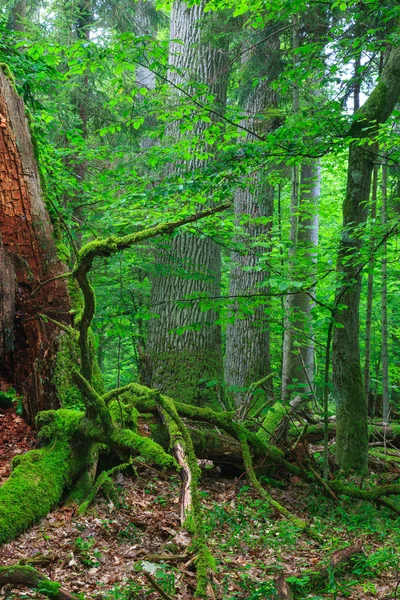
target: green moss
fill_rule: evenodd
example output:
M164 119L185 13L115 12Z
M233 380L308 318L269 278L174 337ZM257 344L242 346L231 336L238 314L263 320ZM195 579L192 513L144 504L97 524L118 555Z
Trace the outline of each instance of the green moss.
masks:
M117 399L110 401L108 406L113 422L114 422L122 427L131 427L131 412L130 407L123 403Z
M79 514L84 514L94 501L101 490L106 497L112 498L116 497L116 493L112 477L117 474L129 468L133 469L131 462L118 465L107 471L103 471L98 477L94 485L92 485L90 492L86 495L86 499L81 505L79 509Z
M80 390L72 379L72 369L76 369L79 363L80 357L78 343L78 334L77 332L70 335L64 332L60 332L59 339L59 344L53 378L53 382L56 388L62 408L69 408L84 409L85 404Z
M65 488L71 481L71 476L74 470L71 466L73 461L68 443L64 440L53 443L51 447L40 450L35 450L14 462L14 468L10 476L0 488L0 543L8 542L14 538L40 519L47 515L50 510L60 501Z
M159 465L162 468L172 468L177 470L179 468L174 458L170 455L158 444L149 438L139 435L128 429L114 429L110 434L110 445L114 445L117 449L121 450L122 449L129 453L134 453L141 456L146 463Z
M3 62L0 62L0 68L14 89L15 89L16 81L15 83L15 78L8 64Z
M88 334L89 344L90 358L92 366L92 379L91 383L94 388L98 394L103 395L105 392L104 382L102 376L101 371L98 364L96 352L96 348L95 335L90 328Z
M198 492L198 483L201 473L190 435L175 406L173 400L164 396L160 396L156 390L154 395L164 412L169 415L170 419L167 423L171 428L171 420L175 424L170 433L172 440L176 434L176 430L178 430L185 447L188 465L191 472L191 490L192 504L190 513L187 517L185 524L193 536L192 546L196 556L195 560L197 584L195 594L195 598L207 598L208 570L215 568L215 562L210 552L206 542L201 504Z
M242 430L238 432L238 438L241 444L244 463L245 465L247 477L254 488L265 501L280 514L286 518L301 530L305 532L309 536L320 541L320 538L318 534L310 529L307 523L294 515L272 497L262 486L258 480L254 470L250 451L245 432Z
M39 438L43 441L51 441L60 439L69 440L80 430L84 419L84 413L78 410L60 409L56 411L52 410L39 412L36 419L37 427L39 431Z
M213 353L209 351L176 351L172 350L158 354L155 358L157 366L157 379L163 382L162 389L164 393L178 401L200 407L209 407L217 411L221 410L219 387L209 385L205 380L216 381L222 379L221 364L221 358L218 352Z
M275 402L269 409L267 414L264 419L261 427L258 433L259 437L268 443L273 439L274 435L282 420L286 416L287 412L287 408L280 402Z
M59 596L59 592L61 587L60 583L47 580L43 580L38 583L37 591L42 594L51 599L57 599Z

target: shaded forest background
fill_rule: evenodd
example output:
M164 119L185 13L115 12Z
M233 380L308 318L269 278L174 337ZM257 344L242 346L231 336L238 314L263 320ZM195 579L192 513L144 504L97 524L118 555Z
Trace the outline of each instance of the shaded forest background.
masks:
M54 491L36 515L18 517L15 527L6 528L1 541L7 541L48 512L85 472L86 481L74 498L88 507L112 475L95 466L105 446L128 465L131 453L162 468L181 468L181 522L191 534L196 561L197 597L212 597L208 573L212 565L204 533L196 455L238 469L271 508L312 539L322 539L309 522L273 498L255 473L265 459L294 476L317 485L335 501L340 493L370 501L398 515L397 482L368 480L367 489L362 489L364 478L387 459L387 445L398 446L399 383L398 234L399 193L398 104L400 93L399 9L398 2L283 2L260 3L202 2L193 4L87 0L34 2L19 0L2 6L0 27L2 168L1 275L0 389L3 402L18 402L25 416L37 429L43 445L36 467L45 489L52 477ZM21 515L30 510L19 491L14 498L13 481L31 474L28 457L3 486L4 503L22 500ZM315 457L306 444L321 441ZM170 442L157 436L167 428ZM305 455L295 454L304 443Z

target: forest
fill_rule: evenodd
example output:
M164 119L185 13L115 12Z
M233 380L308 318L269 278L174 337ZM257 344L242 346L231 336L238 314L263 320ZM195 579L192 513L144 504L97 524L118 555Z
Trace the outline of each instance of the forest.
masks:
M400 599L400 140L400 3L395 0L0 0L0 598L73 600L189 600Z

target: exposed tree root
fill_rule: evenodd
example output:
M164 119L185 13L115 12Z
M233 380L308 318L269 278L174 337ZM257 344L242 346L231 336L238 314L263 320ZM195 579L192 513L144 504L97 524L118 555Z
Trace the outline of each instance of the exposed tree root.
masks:
M377 504L388 508L398 515L400 515L400 507L385 497L392 495L400 495L400 485L396 484L392 484L381 486L366 490L343 484L342 482L335 480L328 482L331 489L338 493L370 502L373 502Z
M62 588L60 584L49 579L34 568L30 566L16 565L11 566L0 567L0 588L6 585L10 585L18 587L27 587L31 589L36 590L45 596L53 600L79 600L77 596Z
M157 393L156 401L165 412L173 421L178 429L184 443L185 457L190 473L190 485L191 503L190 512L186 520L186 527L193 535L193 540L192 544L196 555L195 561L196 569L197 583L195 597L202 598L207 598L208 578L208 570L215 567L214 560L207 546L204 528L202 510L200 498L198 492L198 483L201 473L198 464L191 437L184 423L179 415L173 402Z
M79 514L84 514L93 503L101 490L106 496L112 496L114 492L114 485L112 481L113 476L130 467L131 467L131 462L118 465L107 471L103 471L97 478L92 488L85 501L80 504L79 509Z

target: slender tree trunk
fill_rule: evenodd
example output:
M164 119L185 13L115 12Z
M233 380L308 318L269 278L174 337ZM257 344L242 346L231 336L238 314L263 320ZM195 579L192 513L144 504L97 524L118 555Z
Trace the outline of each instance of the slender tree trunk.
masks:
M344 472L363 472L367 471L368 445L367 408L360 361L359 336L359 307L361 287L361 271L362 267L360 253L361 243L360 230L366 219L366 206L368 202L374 157L370 144L360 145L360 140L373 137L379 125L388 119L400 95L400 49L396 48L392 50L379 82L364 105L357 111L355 120L350 130L350 137L358 140L350 144L346 195L343 206L343 230L338 259L338 269L342 286L337 297L337 326L334 332L332 357L333 365L333 379L337 401L337 427L336 452L338 464Z
M233 389L232 395L236 406L241 406L247 394L247 388L253 383L258 381L270 373L270 351L269 326L266 322L266 310L265 299L252 301L251 298L238 298L231 307L231 312L235 317L235 321L227 326L226 336L225 380L227 385ZM259 254L266 249L254 246L249 253L232 253L233 265L231 269L229 293L232 298L260 292L260 286L265 280L268 275L266 271L253 270L259 263ZM245 214L255 219L262 216L272 217L274 191L273 187L265 182L257 182L256 191L252 191L248 188L238 190L235 195L235 215L238 223ZM252 224L249 221L245 227L245 232L254 239L261 237L265 240L268 235L269 226ZM268 381L268 386L270 390L269 395L273 395L272 382ZM249 309L252 305L250 316Z
M53 325L38 318L39 313L43 313L61 321L69 322L69 301L66 283L63 279L50 282L33 293L41 283L63 272L65 268L57 258L50 219L45 207L36 160L23 104L4 74L0 70L0 150L2 158L0 166L0 280L1 301L0 306L0 389L6 389L13 385L22 397L28 418L32 422L38 411L58 407L58 401L52 381L52 374L57 345L57 332Z
M375 261L372 255L374 240L372 236L370 246L371 257L369 261L369 266L367 286L367 298L366 321L365 348L364 382L364 387L368 405L368 415L373 418L372 409L372 403L370 401L371 390L370 389L371 355L371 342L372 320L373 299L374 279L373 269ZM375 165L373 172L372 194L370 214L372 227L376 218L378 173L378 169Z
M211 388L206 385L206 380L222 380L223 374L221 336L220 326L216 324L218 313L213 309L203 311L199 302L189 302L183 309L175 303L190 294L216 296L220 295L220 281L221 259L219 246L209 237L198 237L185 233L180 233L170 242L165 242L156 252L155 271L152 280L151 310L159 316L150 321L148 344L149 354L152 366L152 385L177 398L192 403L212 402L216 397ZM189 6L179 0L174 3L171 16L171 37L169 61L173 68L168 76L174 86L185 86L192 81L206 85L215 98L219 112L225 107L227 78L225 41L213 41L211 33L216 17L211 14L204 14L205 1ZM186 167L194 170L203 167L207 162L194 157ZM201 135L210 124L198 121L195 125L195 135ZM180 135L179 126L171 127L171 134L177 142ZM178 167L171 166L171 171L175 172ZM182 40L182 44L174 41L178 39ZM173 93L180 95L174 88Z
M89 42L90 38L90 27L93 21L92 8L92 0L79 0L77 7L77 14L75 24L77 39ZM88 120L89 116L88 112L89 96L90 92L88 69L82 77L78 92L77 101L77 108L81 124L83 138L86 140L88 135ZM76 227L76 245L79 250L83 242L83 227L85 220L84 211L78 204L73 207L72 217ZM76 198L79 203L82 200L83 186L86 175L86 168L84 160L74 162L74 171L77 182L77 189L78 193Z
M8 20L8 26L11 30L22 32L25 30L24 19L26 19L27 7L27 0L17 0L14 4L11 14Z
M285 299L284 306L284 329L282 353L282 378L281 395L284 402L289 400L290 392L292 356L293 339L293 305L294 297L292 294L288 294ZM290 212L289 264L290 276L294 275L294 258L296 253L298 220L297 215L299 196L299 168L297 164L292 167L292 182ZM293 60L293 67L296 68L298 64L298 57L296 52L300 44L298 16L294 14L293 19L292 38ZM300 104L299 91L299 85L296 80L293 85L293 93L292 100L294 113L298 113Z
M321 173L319 161L314 160L303 164L301 170L301 176L297 246L297 254L301 253L302 265L307 261L305 268L307 277L316 277L316 266L318 242L318 217L317 206L320 193L320 181ZM313 392L314 369L314 343L311 312L315 303L308 293L301 292L293 296L292 306L293 318L293 337L297 347L291 346L290 383L296 382L299 387L299 392L309 394ZM315 289L309 289L311 296L315 295Z
M381 326L382 348L382 414L384 423L388 423L390 414L389 377L388 339L387 293L387 242L385 241L383 245L382 268L381 314ZM382 225L384 231L387 221L387 157L382 167Z

